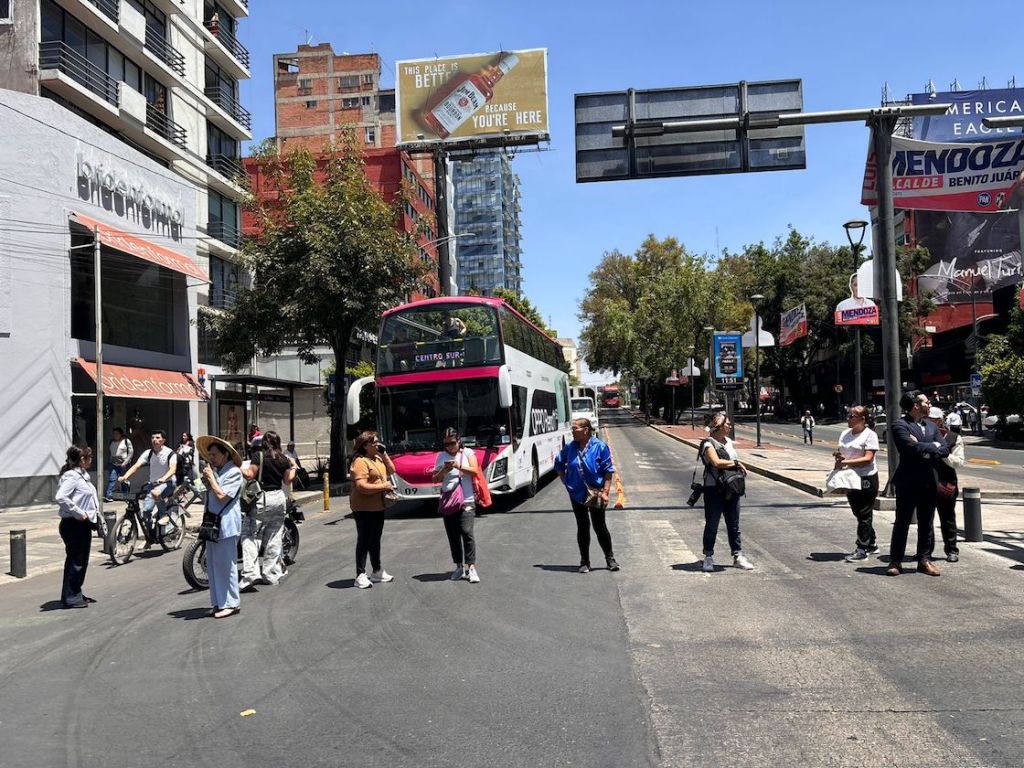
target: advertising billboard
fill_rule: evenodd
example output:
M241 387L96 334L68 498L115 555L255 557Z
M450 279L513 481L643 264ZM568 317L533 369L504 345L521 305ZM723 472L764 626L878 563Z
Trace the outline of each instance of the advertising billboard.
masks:
M780 346L786 346L794 342L799 338L807 336L808 324L806 308L806 304L804 303L780 315Z
M892 140L892 179L894 207L898 209L956 211L997 213L1011 196L1015 184L1024 168L1024 139L1020 138L980 143L938 143L921 141L894 136ZM864 178L862 204L869 206L877 206L877 173L873 150L869 155Z
M396 63L398 146L437 143L452 143L467 139L546 138L548 134L546 48L402 61Z
M945 92L936 94L922 93L910 95L911 103L917 105L939 103L948 103L952 105L944 115L916 117L912 119L912 138L937 142L978 142L1022 137L1022 128L1016 127L986 128L983 123L983 117L1004 117L1009 116L1024 117L1024 89L992 89L986 90Z
M743 378L742 335L738 333L715 333L713 340L713 369L716 387L723 389L742 386Z

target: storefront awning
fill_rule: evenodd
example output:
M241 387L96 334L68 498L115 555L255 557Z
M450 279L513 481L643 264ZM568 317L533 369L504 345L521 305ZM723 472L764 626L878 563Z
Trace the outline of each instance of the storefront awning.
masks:
M206 401L210 399L207 393L190 373L123 366L103 363L103 396L149 399L172 400L191 400ZM77 362L94 381L96 380L96 364L77 357Z
M81 213L76 212L72 215L75 221L91 231L98 230L101 243L109 247L204 282L210 282L207 273L186 256L171 249L150 242L140 237L119 230Z

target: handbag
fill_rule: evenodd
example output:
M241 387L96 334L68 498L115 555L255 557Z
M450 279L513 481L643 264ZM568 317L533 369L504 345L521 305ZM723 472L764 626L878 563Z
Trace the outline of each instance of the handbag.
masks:
M849 491L856 491L862 489L862 479L852 468L846 467L833 469L827 476L825 487L830 493L841 494L845 494Z
M220 515L205 508L200 525L197 532L197 536L200 541L213 542L218 542L220 539Z
M259 468L257 478L248 480L243 484L240 496L242 510L245 515L249 517L256 517L258 504L265 495L261 484L264 455L260 451Z
M460 478L452 490L441 493L439 501L439 511L442 516L449 516L460 512L465 502L465 498Z
M489 487L483 469L479 468L473 476L473 481L474 495L478 506L486 508L492 506L492 499Z
M711 470L717 486L727 500L745 495L745 471L739 468L718 469L705 460L705 463ZM724 447L713 440L709 439L719 458L731 460ZM703 449L701 449L701 456L703 461Z
M588 485L586 487L587 493L587 497L584 502L584 506L595 509L605 509L607 505L607 500L602 497L603 488L592 487Z
M937 497L945 499L955 499L958 493L958 486L954 483L939 481L937 481L936 487Z
M393 488L392 489L383 493L383 503L385 509L389 508L401 500L401 496ZM390 479L393 487L396 483L392 476Z

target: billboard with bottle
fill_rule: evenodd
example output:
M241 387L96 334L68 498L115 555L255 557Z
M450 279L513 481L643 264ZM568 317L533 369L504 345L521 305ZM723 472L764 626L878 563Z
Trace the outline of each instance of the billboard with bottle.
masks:
M546 138L548 133L546 49L525 50L402 61L396 62L397 116L398 145L446 142L493 137L529 137Z

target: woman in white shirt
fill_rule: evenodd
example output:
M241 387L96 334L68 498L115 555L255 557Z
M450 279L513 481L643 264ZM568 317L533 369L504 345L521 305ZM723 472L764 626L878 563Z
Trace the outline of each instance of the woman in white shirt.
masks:
M459 434L454 428L447 428L443 438L443 451L438 453L431 481L441 484L441 502L460 485L463 500L459 508L447 513L441 508L452 557L455 567L450 576L451 580L467 579L471 583L480 583L476 565L476 548L474 532L474 523L476 506L472 479L478 469L474 451L463 448Z
M725 413L717 413L712 418L708 428L710 436L700 444L700 458L704 465L703 490L705 513L705 525L703 537L703 572L715 572L713 554L721 517L725 518L728 540L733 558L734 567L744 570L753 570L754 566L742 552L740 524L740 496L728 494L719 486L718 479L722 470L745 470L739 461L735 446L727 434L732 425Z
M55 500L58 505L60 518L59 531L65 546L66 554L61 599L61 605L65 608L85 608L93 599L85 596L82 591L89 560L92 531L98 520L98 499L95 487L91 481L88 473L92 459L92 450L87 447L70 446L67 450L65 463L62 468Z
M855 550L845 558L849 562L863 561L870 555L878 552L873 524L873 505L878 494L879 480L875 456L879 448L879 439L873 428L873 419L866 407L858 405L848 409L848 427L840 436L837 450L834 454L836 469L850 469L859 477L860 489L847 491L848 502L857 521L857 536Z

